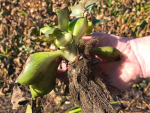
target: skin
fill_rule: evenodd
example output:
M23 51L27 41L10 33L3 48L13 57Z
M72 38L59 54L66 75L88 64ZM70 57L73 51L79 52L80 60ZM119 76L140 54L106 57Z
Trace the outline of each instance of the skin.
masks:
M100 60L99 67L103 69L106 74L108 74L110 79L106 81L108 81L115 87L121 90L122 91L124 91L129 88L134 84L143 79L148 78L150 77L150 52L149 54L150 48L150 36L145 37L141 38L135 38L137 39L123 37L117 36L111 34L107 34L98 32L88 36L84 36L83 39L85 43L91 39L94 38L99 40L93 44L93 48L94 47L111 46L116 48L119 50L120 50L123 55L123 59L119 61L109 61L105 59L95 55L93 56L97 58ZM63 81L65 80L64 75L66 67L64 63L62 63L63 67L63 69L58 70L57 74L57 78L61 79Z

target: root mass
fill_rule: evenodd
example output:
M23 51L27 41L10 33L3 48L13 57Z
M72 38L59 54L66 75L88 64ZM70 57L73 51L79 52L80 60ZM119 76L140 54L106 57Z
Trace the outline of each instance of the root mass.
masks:
M89 54L89 51L92 46L93 41L90 41L86 43L84 52L81 59L71 64L71 65L68 71L69 87L69 93L71 94L73 102L81 107L83 113L116 113L115 111L109 102L110 102L110 94L105 84L104 84L102 79L100 78L102 74L104 74L98 65L93 65L91 62L91 58Z

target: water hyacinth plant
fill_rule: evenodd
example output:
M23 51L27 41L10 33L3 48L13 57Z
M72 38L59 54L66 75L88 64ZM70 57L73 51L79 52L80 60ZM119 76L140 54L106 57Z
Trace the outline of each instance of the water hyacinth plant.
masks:
M58 64L56 67L56 64L60 63L60 59L64 58L65 59L69 61L73 61L78 57L79 53L77 48L79 41L82 37L82 36L87 35L91 33L94 26L102 22L107 21L108 20L99 20L95 19L92 15L92 20L87 20L87 18L85 14L87 10L93 6L95 6L97 2L96 3L91 1L87 2L81 9L82 4L83 6L83 1L81 1L79 5L74 6L71 8L72 12L70 15L73 16L82 16L72 20L69 24L69 11L67 7L61 10L57 9L56 11L59 21L59 22L58 26L48 26L44 27L39 30L39 34L41 35L41 33L46 34L41 39L37 39L34 41L42 41L50 43L52 43L60 49L59 51L47 52L41 52L32 54L27 60L21 74L17 77L16 83L19 83L23 85L30 85L32 97L36 97L40 96L45 95L50 92L49 90L49 92L34 96L33 94L35 93L32 86L40 82L45 82L44 77L46 76L50 76L50 78L45 80L47 80L50 82L54 82L54 78L52 81L51 78L52 78L56 75L56 70L57 72ZM115 60L116 57L121 54L118 50L112 47L92 47L91 52L98 55L106 58L110 60ZM55 71L50 73L48 72L51 68ZM47 85L47 87L51 87L49 86Z
M76 5L71 7L70 10L66 7L62 9L58 9L57 8L56 13L58 17L58 26L48 26L41 28L38 32L40 38L33 40L38 42L43 41L48 43L52 43L58 48L60 48L56 51L50 52L41 52L35 53L29 56L20 75L18 77L16 81L16 83L20 83L20 84L29 86L30 88L31 94L33 98L43 96L49 93L55 86L55 81L57 69L62 59L65 59L70 62L74 62L78 58L80 53L79 52L78 48L80 48L80 43L79 43L84 35L89 35L92 31L93 27L98 25L102 22L106 21L108 20L97 20L88 10L99 3L99 0L88 0L86 1L82 0ZM90 52L91 52L98 55L110 60L117 60L121 59L121 53L116 49L112 47L95 47L91 48ZM69 15L77 17L70 22L69 21ZM91 16L89 21L87 17ZM71 14L69 13L72 12Z

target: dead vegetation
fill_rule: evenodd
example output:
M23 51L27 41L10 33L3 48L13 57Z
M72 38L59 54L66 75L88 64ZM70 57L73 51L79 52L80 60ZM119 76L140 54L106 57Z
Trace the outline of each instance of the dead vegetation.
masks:
M34 0L1 0L0 3L0 64L0 100L2 104L0 106L1 112L17 112L21 109L20 113L25 111L26 108L20 108L16 111L12 111L12 105L10 101L11 94L15 79L19 74L27 58L31 53L43 51L49 51L51 45L43 42L37 43L39 42L33 42L28 35L29 32L32 27L36 27L38 29L43 26L48 25L57 25L57 18L55 12L56 7L63 7L63 5L72 5L74 2L71 0L47 0L46 2L43 0L36 1ZM96 7L93 8L92 11L94 15L98 19L106 19L110 21L101 24L95 28L93 32L102 32L122 36L128 37L132 37L136 38L150 35L150 0L105 0ZM149 104L149 96L147 96L143 93L142 88L132 87L134 88L124 94L129 95L127 96L119 95L119 99L120 98L125 100L125 102L120 103L121 108L115 108L119 111L134 111L135 109L139 111L143 111L147 112L150 109ZM56 88L56 92L53 94L51 99L48 99L49 95L43 98L47 103L43 103L43 106L47 106L43 109L48 112L61 112L66 110L70 108L73 104L72 103L68 105L64 103L58 110L57 108L62 96L58 95L58 91L62 94L62 82L58 81L58 84ZM70 96L66 97L66 101L70 102ZM128 100L130 104L125 105ZM146 82L142 83L146 85ZM133 95L133 98L129 97ZM115 97L117 101L118 97ZM27 87L23 89L28 89Z

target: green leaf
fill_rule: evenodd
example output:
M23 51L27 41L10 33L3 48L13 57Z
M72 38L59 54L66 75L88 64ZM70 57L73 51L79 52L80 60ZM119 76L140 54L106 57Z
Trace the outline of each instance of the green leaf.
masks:
M103 46L105 47L94 47L91 49L91 53L93 53L106 59L114 61L118 61L122 59L123 57L123 56L119 50L113 47L107 46Z
M77 113L81 112L81 108L79 108L66 112L69 113Z
M28 52L30 53L30 52L34 49L29 47L29 46L26 46L24 50L22 51L24 55L25 54Z
M1 15L4 17L6 15L5 11L1 11L0 14Z
M32 35L37 36L38 36L40 31L39 30L38 31L36 27L32 27L29 29L28 36L28 37L32 39Z
M20 13L25 16L27 16L27 13L23 11L19 10L18 9L19 13Z
M92 31L94 26L92 22L93 21L88 21L88 27L85 34L83 35L89 35Z
M1 56L7 57L7 55L3 53L0 53L0 57Z
M136 38L139 38L139 31L137 31L136 34Z
M110 102L110 104L116 104L120 102L121 101L112 101L114 102Z
M79 3L84 10L85 8L85 1L84 0L80 0Z
M70 16L80 16L84 13L84 9L81 4L77 4L79 5L75 5L71 7L72 14L71 12Z
M92 21L93 25L97 26L101 23L106 21L110 21L108 20L100 20L96 19L93 15L92 17Z
M139 88L141 86L138 84L136 84L136 87Z
M37 38L39 39L34 39L34 41L38 42L43 41L49 43L50 43L55 39L57 38L55 37L58 37L62 35L62 31L61 31L57 28L52 28L48 30L47 30L45 34L45 36L41 37Z
M0 52L0 56L6 57L9 58L15 58L11 56L7 56L7 54L1 53Z
M31 105L28 104L27 106L26 113L32 113L32 110Z
M88 22L86 17L78 17L80 18L76 18L74 19L70 22L68 31L71 31L73 36L74 36L74 39L75 43L79 43L78 42L82 37L85 33L88 27Z
M56 34L60 32L61 31L57 28L54 28L47 30L45 34L45 36L49 36L50 35L55 36L56 35L57 36L59 34Z
M57 69L61 61L61 60L60 58L56 56L55 58L54 56L54 60L50 63L48 63L48 59L47 58L47 63L49 64L46 70L45 69L45 73L43 73L42 77L39 82L37 82L34 84L30 85L30 89L32 97L33 98L41 97L42 96L46 95L54 89L55 85L55 81L56 77ZM55 53L59 51L54 51ZM43 61L42 63L44 64ZM40 109L40 104L39 107ZM38 111L37 113L39 113ZM51 57L50 58L51 60Z
M39 33L40 37L42 32L44 35L48 30L53 29L53 28L49 26L46 26L40 29L40 35Z
M72 107L65 112L65 113L72 110L79 108L78 106L74 106Z
M54 51L52 52L38 52L30 55L27 60L23 69L19 76L17 78L16 83L19 83L23 85L31 85L39 83L47 73L47 71L50 67L51 63L53 66L54 62L55 61L59 61L59 57L64 53L61 51ZM38 86L41 87L43 86Z
M57 28L53 28L49 30L45 33L45 36L47 37L43 37L41 40L40 38L40 41L44 41L50 43L57 37L62 35L62 32Z
M40 39L36 39L33 41L38 42L42 41L45 42L50 43L57 37L43 37Z
M66 98L66 96L63 96L57 108L58 110L63 103Z
M108 6L110 6L112 1L113 0L107 0L106 2Z
M64 112L67 113L81 113L82 111L80 110L82 109L77 106L73 106L73 107L69 109L66 111Z
M59 21L58 25L59 29L63 31L67 31L68 30L69 20L69 11L67 7L62 10L56 9L56 13L58 17L58 23Z
M149 8L147 4L144 6L145 11L148 12Z
M71 45L73 41L73 37L71 33L69 33L63 32L65 33L61 32L64 34L60 36L55 39L53 43L56 45L54 46L60 47L58 48L62 49L69 45L70 43Z
M85 7L86 7L91 4L96 3L101 1L99 0L84 0L85 2Z
M101 2L98 0L88 0L85 5L85 9L88 9L94 6L95 6Z

